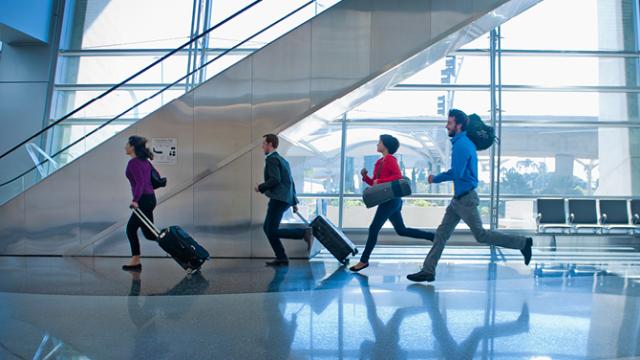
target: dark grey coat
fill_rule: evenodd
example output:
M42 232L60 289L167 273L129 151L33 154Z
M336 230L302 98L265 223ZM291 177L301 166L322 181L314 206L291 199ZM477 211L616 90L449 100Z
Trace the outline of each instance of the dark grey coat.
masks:
M299 203L296 194L295 185L293 181L289 164L279 153L275 152L266 158L264 172L264 182L258 186L258 190L269 198L285 202L291 205L295 205Z

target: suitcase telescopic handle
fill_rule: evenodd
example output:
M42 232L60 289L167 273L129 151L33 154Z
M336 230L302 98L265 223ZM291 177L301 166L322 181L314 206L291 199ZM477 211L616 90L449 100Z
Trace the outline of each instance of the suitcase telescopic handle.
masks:
M160 231L148 218L139 208L130 207L134 214L140 219L144 226L148 228L156 237L160 237Z
M300 214L300 212L295 212L295 213L303 222L304 223L308 226L309 226L309 223L307 219Z

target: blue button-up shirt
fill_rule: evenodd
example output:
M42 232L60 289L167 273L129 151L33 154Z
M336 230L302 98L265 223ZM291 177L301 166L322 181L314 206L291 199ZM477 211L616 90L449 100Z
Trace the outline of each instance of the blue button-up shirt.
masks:
M452 150L451 169L434 176L433 183L439 183L447 181L454 181L454 194L457 196L476 188L478 184L478 180L477 176L478 172L478 165L476 148L472 141L467 136L465 131L457 134L451 139L452 145Z

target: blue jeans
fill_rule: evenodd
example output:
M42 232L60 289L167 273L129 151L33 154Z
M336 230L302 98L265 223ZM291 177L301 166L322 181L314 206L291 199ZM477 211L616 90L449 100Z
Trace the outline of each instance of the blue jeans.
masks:
M379 232L386 221L389 220L392 224L397 234L401 236L415 238L430 240L434 240L434 233L412 228L407 228L404 223L401 213L403 201L399 198L395 198L378 206L376 213L369 228L368 238L363 252L360 261L364 263L368 263L370 255L376 245Z
M275 254L276 258L280 260L287 260L288 258L281 242L279 238L296 239L303 239L305 230L301 228L295 229L279 229L280 223L284 214L291 206L290 204L277 200L271 199L269 202L266 217L264 222L263 229Z

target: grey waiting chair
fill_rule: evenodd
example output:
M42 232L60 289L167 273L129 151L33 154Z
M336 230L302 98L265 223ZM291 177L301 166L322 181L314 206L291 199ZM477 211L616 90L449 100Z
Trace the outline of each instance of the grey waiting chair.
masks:
M569 213L569 221L576 232L583 229L591 229L594 233L601 232L603 228L601 224L599 224L597 210L596 199L568 199Z
M610 200L603 199L599 200L599 205L601 225L608 231L616 229L631 231L635 230L637 226L630 224L628 206L629 205L627 200L619 199L616 200L612 199Z
M565 205L565 199L536 199L536 209L537 214L536 218L537 228L538 232L546 232L551 229L560 230L563 232L571 230L571 226L567 224L567 221Z
M630 217L631 223L635 226L634 233L639 232L640 232L640 199L634 199L630 201Z
M631 215L631 219L633 224L639 226L640 226L640 199L635 199L630 201Z

